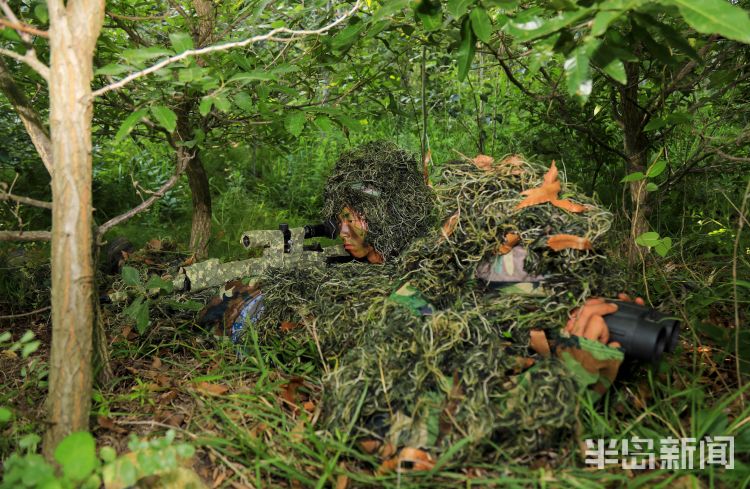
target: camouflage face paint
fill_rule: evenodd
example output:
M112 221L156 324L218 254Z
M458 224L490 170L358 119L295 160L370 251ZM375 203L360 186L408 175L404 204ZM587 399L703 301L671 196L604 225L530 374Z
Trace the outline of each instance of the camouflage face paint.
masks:
M362 217L347 205L338 215L339 227L339 237L344 241L344 249L349 253L356 258L363 258L373 251L372 245L365 244L365 238L367 234L367 224Z

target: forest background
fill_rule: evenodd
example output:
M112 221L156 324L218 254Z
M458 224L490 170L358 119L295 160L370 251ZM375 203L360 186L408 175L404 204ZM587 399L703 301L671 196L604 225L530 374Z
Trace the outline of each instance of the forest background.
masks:
M241 370L230 349L211 343L190 324L192 301L168 305L147 298L124 310L98 309L83 298L105 294L114 279L138 290L161 265L214 257L229 260L247 257L237 241L241 231L316 221L326 175L340 152L367 140L388 139L415 152L435 180L444 162L465 156L521 153L546 163L555 159L569 180L600 199L616 215L608 246L614 272L625 275L632 290L685 322L684 345L656 374L645 371L613 393L603 409L588 409L581 430L590 437L735 435L738 463L747 467L750 435L743 379L750 370L750 333L746 327L750 294L750 241L747 228L750 158L748 99L750 24L745 1L534 0L369 1L360 3L179 0L125 2L0 1L0 270L0 347L4 348L0 420L4 427L0 450L5 461L14 451L17 474L48 465L36 454L48 419L66 419L46 432L45 455L53 461L56 446L69 433L93 427L100 443L124 451L127 432L155 435L168 425L195 448L199 474L214 483L323 485L327 479L385 486L397 480L360 469L375 462L352 449L345 434L334 441L318 435L303 416L276 401L297 402L289 379L302 377L309 401L315 404L315 369L305 356L305 344L296 352L261 352ZM558 481L566 474L582 486L602 478L581 469L580 454L563 451L541 465L506 469L519 485ZM606 472L612 483L747 482L744 471L705 470L645 473ZM451 465L449 452L432 471L409 482L432 487L461 480L499 477L497 467L469 469ZM135 245L129 265L141 270L139 277L107 277L105 247L124 235ZM121 460L100 453L82 473L63 473L60 480L77 485ZM132 450L167 450L175 433L156 447L132 445ZM80 437L68 443L89 454L89 438ZM74 277L76 263L91 267L86 279ZM67 307L50 294L50 286L70 297ZM63 337L79 339L78 346L63 345ZM81 369L89 371L77 384L71 380ZM138 476L164 469L138 467ZM238 427L253 425L253 436ZM251 382L254 396L242 394ZM42 407L49 386L51 402Z

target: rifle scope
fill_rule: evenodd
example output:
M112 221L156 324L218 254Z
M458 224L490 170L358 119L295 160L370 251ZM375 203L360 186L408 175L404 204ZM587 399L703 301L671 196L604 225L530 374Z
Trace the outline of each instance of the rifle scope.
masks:
M680 325L679 321L655 310L629 302L616 301L609 301L618 305L618 310L614 313L603 316L610 332L609 342L616 341L620 343L626 355L634 359L650 363L655 366L659 363L664 352L673 352L678 342Z

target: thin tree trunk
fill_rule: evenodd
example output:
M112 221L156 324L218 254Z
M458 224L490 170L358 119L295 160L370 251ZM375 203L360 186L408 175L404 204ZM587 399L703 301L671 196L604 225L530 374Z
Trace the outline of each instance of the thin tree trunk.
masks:
M211 226L212 206L208 178L197 149L192 154L182 150L178 151L178 158L188 158L186 170L189 186L191 190L193 212L190 243L190 249L196 259L205 259L208 254L208 244L211 233Z
M0 92L6 96L14 108L25 127L27 132L41 159L50 174L52 173L52 157L51 142L47 131L37 112L24 94L15 83L2 59L0 59Z
M620 89L621 111L624 135L624 151L627 156L627 173L645 172L648 163L647 156L649 142L643 130L646 114L638 104L639 86L639 64L636 62L626 63L627 84ZM629 182L629 188L631 200L631 238L629 242L628 257L630 264L634 263L639 259L640 253L638 247L635 243L635 238L648 230L648 217L650 209L647 199L648 194L645 189L646 180Z
M192 150L180 145L177 150L177 165L184 165L191 193L192 203L192 222L190 242L189 246L192 253L197 260L206 258L208 254L208 244L211 233L211 225L212 205L208 178L200 157L200 150L196 145ZM177 117L177 139L181 142L190 140L193 136L194 130L192 126L190 116L195 105L195 100L191 98L176 109Z
M71 0L65 5L62 0L49 0L51 65L50 74L50 117L52 152L55 169L52 175L52 193L53 197L51 265L52 271L52 339L49 374L48 417L49 426L45 435L43 448L46 457L51 459L57 444L69 433L88 429L91 400L92 371L91 366L93 319L94 267L92 258L93 230L91 133L92 103L90 83L93 75L93 51L103 22L104 0Z

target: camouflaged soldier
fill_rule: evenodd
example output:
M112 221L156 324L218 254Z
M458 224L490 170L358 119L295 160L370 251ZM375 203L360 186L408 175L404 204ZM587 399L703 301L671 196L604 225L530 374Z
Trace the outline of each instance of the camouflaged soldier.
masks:
M609 215L590 201L580 210L559 199L560 184L555 175L517 158L479 168L473 163L449 163L437 188L439 213L447 219L395 259L398 253L419 235L433 210L420 205L408 209L389 193L393 187L379 183L392 175L385 159L374 158L376 142L341 157L326 193L326 216L339 215L344 242L353 255L378 266L356 263L325 270L299 270L270 274L263 284L267 310L256 325L261 341L277 336L299 339L314 337L322 362L339 365L325 377L322 423L331 430L347 428L353 421L357 435L386 458L394 455L400 447L426 449L434 455L465 438L465 454L482 454L487 446L502 446L506 455L526 454L556 445L574 425L578 394L590 387L599 394L611 383L623 354L607 345L608 332L602 316L615 311L617 306L586 297L599 288L601 256L587 250L609 228ZM413 189L426 189L413 159L404 167ZM573 236L575 247L558 248L560 236ZM530 192L536 201L530 205L523 195Z

